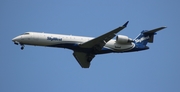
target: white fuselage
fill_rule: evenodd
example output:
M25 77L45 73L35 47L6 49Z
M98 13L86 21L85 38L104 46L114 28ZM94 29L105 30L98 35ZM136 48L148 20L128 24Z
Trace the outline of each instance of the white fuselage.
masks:
M33 32L27 32L23 34L14 38L13 41L16 41L23 45L29 45L42 46L55 47L66 48L74 50L72 46L72 48L69 46L77 45L81 44L90 40L94 38L92 37L75 36L70 35L54 34L45 33ZM115 42L117 41L113 39L109 41L108 41L104 47L104 48L112 50L114 52L123 52L131 49L136 46L135 45L133 42L126 44L120 44Z
M90 67L90 63L95 56L95 55L99 54L103 54L115 52L131 52L145 50L149 49L149 47L145 45L149 42L153 43L154 34L155 36L156 32L162 29L166 28L167 27L162 27L147 31L143 31L133 40L127 36L121 35L117 35L117 33L124 29L127 25L129 21L128 21L123 25L102 35L95 38L91 37L75 36L70 35L54 34L45 33L33 32L27 32L12 39L12 40L16 45L20 44L21 46L21 50L25 49L24 48L24 44L25 45L46 46L49 47L66 48L72 50L73 50L73 55L78 62L81 66L83 68L88 68ZM116 36L116 40L112 39Z

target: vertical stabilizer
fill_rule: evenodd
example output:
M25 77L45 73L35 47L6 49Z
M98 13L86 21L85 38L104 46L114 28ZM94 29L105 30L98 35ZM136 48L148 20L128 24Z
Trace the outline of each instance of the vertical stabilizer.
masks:
M147 43L150 42L148 43L153 43L154 39L154 35L156 35L156 32L161 30L167 27L161 27L151 30L143 30L134 40L134 41L137 45L146 46Z

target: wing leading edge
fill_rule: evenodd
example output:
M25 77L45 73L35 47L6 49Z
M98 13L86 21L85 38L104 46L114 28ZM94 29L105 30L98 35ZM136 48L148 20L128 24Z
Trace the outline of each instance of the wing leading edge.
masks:
M129 21L127 21L124 25L119 27L115 29L100 36L95 38L80 45L80 47L85 48L92 48L97 45L101 45L102 43L103 41L104 43L101 47L100 49L105 45L105 42L107 42L113 38L114 37L115 37L118 32L124 29L127 25Z
M74 51L73 55L76 59L82 68L88 68L90 67L90 63L91 61L95 56L94 52L100 51L106 43L114 37L115 37L117 33L124 29L127 25L129 21L128 20L125 24L115 29L100 36L88 41L84 43L79 45L81 48L89 48L93 50L90 54L90 52L84 53L86 52L82 52Z

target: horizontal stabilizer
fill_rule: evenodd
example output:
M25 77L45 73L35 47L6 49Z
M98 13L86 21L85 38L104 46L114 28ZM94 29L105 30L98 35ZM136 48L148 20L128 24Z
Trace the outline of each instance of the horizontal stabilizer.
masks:
M143 33L146 34L151 34L156 33L156 32L161 30L167 27L158 27L160 28L153 29Z
M154 39L154 36L156 33L157 32L167 27L160 27L155 29L154 29L144 32L144 34L149 35L149 40L148 41L149 43L153 43Z

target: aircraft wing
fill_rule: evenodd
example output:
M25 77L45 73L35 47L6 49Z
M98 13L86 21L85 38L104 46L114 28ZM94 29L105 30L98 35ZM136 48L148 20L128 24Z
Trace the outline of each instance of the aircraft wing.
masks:
M81 48L90 48L94 49L94 47L96 51L101 50L104 45L110 40L120 31L126 27L129 21L127 21L124 25L113 30L98 37L88 41L79 45ZM96 56L92 53L88 53L75 51L74 52L73 54L76 59L82 68L89 68L90 66L90 64L91 60Z
M114 37L115 37L118 32L124 29L127 25L129 21L127 21L124 25L117 28L113 30L102 35L98 37L88 41L80 45L80 47L85 48L94 48L95 46L96 50L101 50L104 45L110 40Z
M95 55L82 52L73 51L75 52L73 54L76 59L82 68L89 68L90 67L90 63L91 61L95 56Z

